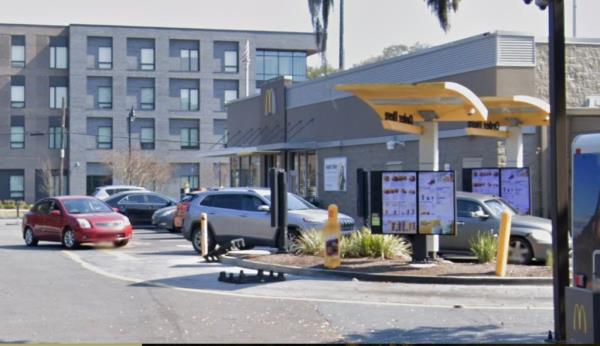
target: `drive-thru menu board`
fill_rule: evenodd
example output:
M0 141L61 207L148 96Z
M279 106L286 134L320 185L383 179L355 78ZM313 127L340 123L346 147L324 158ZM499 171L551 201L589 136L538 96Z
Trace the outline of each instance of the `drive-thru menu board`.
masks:
M527 168L506 168L501 170L501 186L502 188L501 195L511 206L517 210L519 214L530 214L530 199L529 172Z
M382 195L383 233L410 234L417 234L417 176L416 172L392 172L382 174Z
M500 196L500 181L499 176L501 170L492 168L493 169L474 169L471 171L472 191L473 192L495 196Z
M419 197L419 234L449 235L454 235L456 230L455 223L455 197L454 172L420 172L418 177Z

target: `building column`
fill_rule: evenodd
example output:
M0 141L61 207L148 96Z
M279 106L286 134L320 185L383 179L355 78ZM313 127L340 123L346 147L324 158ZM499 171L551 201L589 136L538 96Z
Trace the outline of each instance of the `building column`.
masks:
M432 121L421 122L423 133L419 140L419 170L439 171L439 126L438 122ZM439 235L428 235L426 238L426 249L427 253L437 253L439 250Z
M506 140L506 144L507 164L508 167L516 167L520 168L523 167L523 128L520 126L508 126L508 136Z

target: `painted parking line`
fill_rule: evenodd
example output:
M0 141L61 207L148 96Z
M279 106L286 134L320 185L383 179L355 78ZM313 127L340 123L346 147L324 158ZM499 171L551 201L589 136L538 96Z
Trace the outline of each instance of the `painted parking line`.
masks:
M80 265L85 269L93 272L99 275L119 280L138 284L142 283L156 287L169 288L186 292L243 298L266 300L295 301L313 303L326 303L352 305L379 306L400 307L416 307L427 308L450 309L457 309L456 305L428 304L418 304L391 302L381 302L352 300L332 299L312 298L277 296L265 296L253 294L220 291L208 289L184 288L147 280L140 280L133 278L111 273L97 266L83 260L79 255L67 250L61 251L67 257ZM553 306L503 306L461 305L460 308L470 310L530 310L553 311Z

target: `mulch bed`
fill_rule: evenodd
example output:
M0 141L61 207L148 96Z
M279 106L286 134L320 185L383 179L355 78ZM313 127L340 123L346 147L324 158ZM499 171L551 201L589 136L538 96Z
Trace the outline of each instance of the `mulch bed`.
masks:
M405 260L385 260L369 258L360 258L356 259L342 259L342 265L337 269L344 271L353 271L363 273L394 275L427 276L495 276L495 263L470 263L443 261L437 261L434 266L418 266L412 265ZM274 255L252 257L248 260L270 264L284 265L305 268L325 269L323 265L323 258L316 256L303 256L288 254L272 254ZM515 265L509 264L507 267L507 277L552 277L552 272L551 268L541 265Z

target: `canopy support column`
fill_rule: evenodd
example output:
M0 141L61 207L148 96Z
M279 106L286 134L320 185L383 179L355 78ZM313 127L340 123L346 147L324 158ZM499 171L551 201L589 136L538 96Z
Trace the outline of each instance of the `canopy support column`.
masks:
M419 170L439 171L439 123L435 121L426 121L421 123L423 129L423 133L419 139ZM428 254L433 253L433 258L439 250L439 235L427 235L424 243L416 241L417 248L413 248L413 252L422 252L426 258Z
M508 136L506 140L506 145L507 165L510 167L514 167L523 168L523 128L520 126L508 126Z

